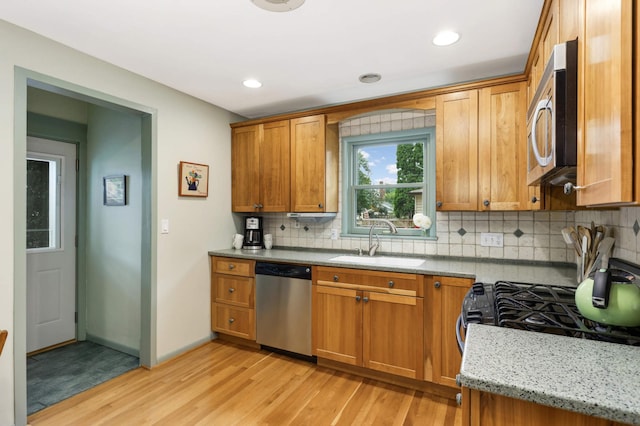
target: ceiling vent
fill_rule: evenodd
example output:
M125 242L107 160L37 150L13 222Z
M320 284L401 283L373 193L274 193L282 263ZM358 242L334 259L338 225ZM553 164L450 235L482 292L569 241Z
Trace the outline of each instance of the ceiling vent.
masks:
M256 6L260 8L268 11L277 12L287 12L296 9L302 5L306 0L251 0Z

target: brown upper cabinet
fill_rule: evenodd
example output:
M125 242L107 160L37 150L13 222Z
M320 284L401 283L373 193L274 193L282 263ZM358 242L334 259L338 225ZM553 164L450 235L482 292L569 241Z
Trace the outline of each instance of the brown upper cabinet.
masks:
M436 96L436 208L440 211L526 210L539 208L539 199L526 184L526 110L527 90L526 81L485 87L480 89Z
M478 90L471 90L436 96L436 208L440 211L476 211L478 206Z
M480 90L479 107L479 210L524 210L533 209L538 200L530 196L527 184L526 155L526 82L484 88Z
M337 125L327 128L325 115L314 115L290 120L291 134L291 200L293 212L337 212L338 176L338 144Z
M583 188L578 191L577 199L578 205L606 205L634 203L640 202L638 183L640 172L640 164L633 133L633 103L638 101L634 97L633 52L637 53L639 41L637 31L635 41L633 36L634 4L638 15L636 2L625 0L591 0L583 2L584 18L582 33L582 42L579 47L580 68L579 97L579 130L578 161L578 186ZM636 96L640 80L636 69Z
M286 212L290 210L290 129L288 120L234 128L232 134L232 210L236 212Z
M338 150L337 125L326 126L324 115L317 115L308 117L242 126L234 126L232 130L232 212L337 212L338 194Z

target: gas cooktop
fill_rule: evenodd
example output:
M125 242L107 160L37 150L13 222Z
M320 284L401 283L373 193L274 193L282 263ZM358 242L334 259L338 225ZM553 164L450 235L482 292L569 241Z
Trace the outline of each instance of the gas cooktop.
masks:
M542 284L535 284L506 281L499 281L494 284L475 283L467 294L463 302L460 323L465 328L470 323L479 323L511 328L569 336L631 345L640 346L640 328L612 326L598 323L585 318L579 312L575 303L575 288Z

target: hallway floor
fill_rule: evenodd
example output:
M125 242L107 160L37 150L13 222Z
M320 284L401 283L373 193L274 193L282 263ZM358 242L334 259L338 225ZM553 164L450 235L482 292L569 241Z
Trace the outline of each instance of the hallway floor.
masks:
M31 356L27 358L27 410L29 415L111 379L118 376L139 366L139 359L135 357L92 342L84 341L75 343Z

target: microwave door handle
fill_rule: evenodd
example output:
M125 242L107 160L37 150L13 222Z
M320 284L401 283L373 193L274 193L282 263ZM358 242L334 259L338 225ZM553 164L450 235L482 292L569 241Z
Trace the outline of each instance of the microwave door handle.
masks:
M552 103L550 99L545 99L538 102L533 117L534 122L533 122L531 130L531 141L533 152L537 162L540 166L545 167L550 163L551 159L551 153L547 156L543 157L540 153L538 149L537 138L537 122L539 113L543 110L552 110Z

